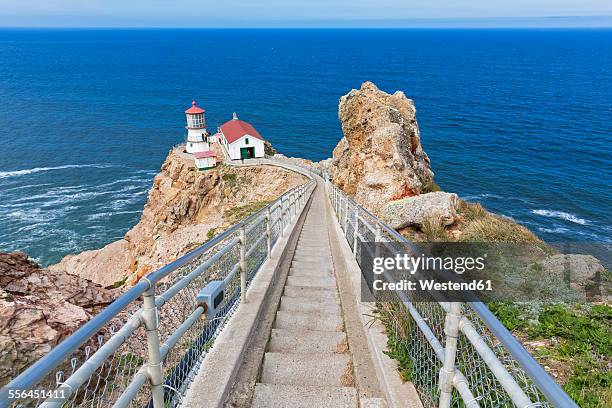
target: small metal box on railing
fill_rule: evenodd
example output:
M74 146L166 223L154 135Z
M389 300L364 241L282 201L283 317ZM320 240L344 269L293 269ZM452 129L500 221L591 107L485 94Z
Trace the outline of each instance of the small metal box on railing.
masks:
M198 294L196 297L197 304L204 307L204 313L208 319L214 318L219 307L223 305L224 293L225 286L224 281L219 280L215 280L209 282Z

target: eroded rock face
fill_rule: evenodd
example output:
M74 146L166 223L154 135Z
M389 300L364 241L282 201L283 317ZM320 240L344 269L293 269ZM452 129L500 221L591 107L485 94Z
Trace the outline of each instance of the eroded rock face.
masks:
M416 111L413 101L408 99L401 90L391 95L379 90L372 82L365 82L359 90L353 90L340 99L339 114L344 136L334 150L331 171L332 180L336 185L370 210L378 214L385 204L389 201L417 195L426 192L433 181L433 174L428 157L421 145L419 127L416 118Z
M100 249L67 256L59 263L49 267L54 271L66 271L89 279L104 286L135 283L142 276L174 260L209 239L208 232L213 229L218 232L229 225L223 214L228 210L251 203L273 200L289 189L305 181L303 176L273 166L237 167L220 166L211 170L197 171L192 157L178 148L171 151L155 178L139 223L126 233L125 237Z
M112 302L118 295L117 291L109 290L77 276L64 273L57 273L41 268L22 253L0 253L0 387L34 361L50 351L54 346L81 326L103 307Z
M426 219L433 217L439 217L442 223L447 226L453 224L457 216L457 211L459 204L458 196L454 193L438 192L433 192L411 197L409 197L390 202L384 206L381 212L381 218L391 227L395 229L402 229L409 226L414 226L421 227Z

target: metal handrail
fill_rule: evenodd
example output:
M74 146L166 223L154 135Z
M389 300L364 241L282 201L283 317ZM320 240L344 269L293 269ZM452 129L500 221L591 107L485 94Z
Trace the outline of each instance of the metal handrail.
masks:
M579 407L561 387L527 351L493 314L484 303L475 301L466 303L480 319L485 327L492 333L507 352L518 364L528 378L544 396L549 403L556 407ZM333 184L326 174L325 179L328 193L339 222L347 240L356 239L362 235L356 231L355 224L363 225L371 231L379 230L387 234L392 240L400 243L412 249L417 248L411 242L354 200ZM468 339L471 343L473 339L480 343L475 349L481 357L486 356L485 362L489 368L504 388L505 392L512 390L515 395L509 395L516 406L546 406L546 401L533 403L525 399L526 395L521 389L517 390L518 385L507 369L482 338L476 340L476 336L480 337L467 317L463 316L457 321L462 332L469 335ZM401 301L415 319L420 329L425 325L430 334L425 336L430 338L433 333L405 295L401 293ZM447 313L447 318L450 311L450 305L443 302L439 302L441 306ZM353 237L348 237L348 223L354 228ZM356 216L352 217L348 215L349 206L355 212ZM357 257L357 249L353 244L352 251ZM455 380L455 384L462 397L464 393L457 386ZM463 375L455 370L455 375ZM516 393L524 395L517 398ZM475 402L470 399L466 404ZM438 358L445 356L438 353ZM351 218L355 219L353 225ZM357 215L361 212L364 216Z
M123 391L135 395L146 381L136 380L137 375L146 375L153 388L153 402L156 408L163 405L163 390L159 400L162 378L155 383L154 378L163 375L160 365L157 369L151 365L160 364L150 360L162 361L174 343L160 345L157 330L159 323L159 309L174 296L182 291L189 285L217 260L232 250L237 245L241 246L241 252L248 258L263 243L263 238L267 238L267 259L274 244L270 235L270 229L280 222L280 233L299 214L316 183L308 173L300 171L310 180L291 189L255 213L178 259L140 279L138 283L123 294L107 307L0 390L0 407L8 406L11 402L9 396L11 390L32 390L61 364L66 362L83 345L142 296L145 304L103 345L80 366L67 380L57 387L65 392L62 398L50 400L42 405L49 406L59 406L93 375L95 371L105 364L105 360L114 352L140 327L145 326L147 330L147 341L149 345L149 363L142 366L130 384L134 389L127 388ZM234 238L190 273L182 277L161 294L155 297L155 289L158 284L180 269L191 266L200 257L215 249L219 244L239 233L243 238L247 232L267 224L268 232L260 237L246 250L246 240ZM200 305L183 323L177 332L186 332L202 313ZM241 269L241 297L247 288L246 265L243 260L233 268ZM178 342L176 332L168 341ZM151 345L158 350L151 356ZM272 216L278 209L282 211L276 216ZM252 275L261 268L262 261Z

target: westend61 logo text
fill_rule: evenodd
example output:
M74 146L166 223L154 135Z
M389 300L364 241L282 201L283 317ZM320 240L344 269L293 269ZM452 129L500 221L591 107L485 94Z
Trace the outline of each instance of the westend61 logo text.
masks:
M468 271L482 271L485 267L485 262L486 254L478 257L442 257L426 256L425 254L415 257L405 253L403 254L397 254L391 257L373 257L373 273L379 275L391 270L404 271L414 274L418 271L425 271L446 270L453 271L458 274L462 274Z

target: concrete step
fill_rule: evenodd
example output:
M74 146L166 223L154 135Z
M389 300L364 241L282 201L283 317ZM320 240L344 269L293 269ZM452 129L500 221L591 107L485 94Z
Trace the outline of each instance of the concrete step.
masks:
M309 270L329 270L329 271L333 270L332 263L328 260L324 258L315 258L313 259L301 260L297 260L293 259L291 265L294 268Z
M334 276L333 271L327 270L307 270L299 268L291 268L289 272L289 276L303 276L307 277L326 278L333 278Z
M339 298L336 292L335 288L321 287L288 286L286 286L284 290L283 295L289 297L309 298L320 299L334 299L338 300Z
M301 243L303 244L298 244L296 251L300 252L304 252L310 254L320 254L322 253L327 255L331 254L329 246L317 246L305 244Z
M319 353L313 354L295 354L267 352L265 355L261 375L261 382L271 384L335 386L342 386L343 375L347 373L350 357L348 354Z
M291 275L287 277L287 286L298 286L319 287L323 287L336 288L336 283L334 278L330 277L325 277L299 276L291 276Z
M279 311L276 312L276 317L273 328L280 329L299 329L319 331L339 331L343 330L343 321L340 315L331 315L320 312Z
M298 247L304 246L306 247L310 247L323 248L330 249L330 245L328 240L327 237L313 238L305 238L303 234L298 240Z
M330 253L310 252L296 251L293 257L293 261L301 261L308 262L319 261L323 261L332 265L333 261Z
M257 383L255 387L251 408L357 408L357 394L355 389L350 387L328 387L296 385L284 385Z
M268 344L268 351L273 352L296 353L341 353L346 351L346 334L339 331L334 332L288 329L272 329L270 340Z
M313 312L319 311L326 314L336 315L340 315L341 313L340 307L337 301L333 300L321 301L320 299L302 298L288 297L282 296L279 310L284 311Z

